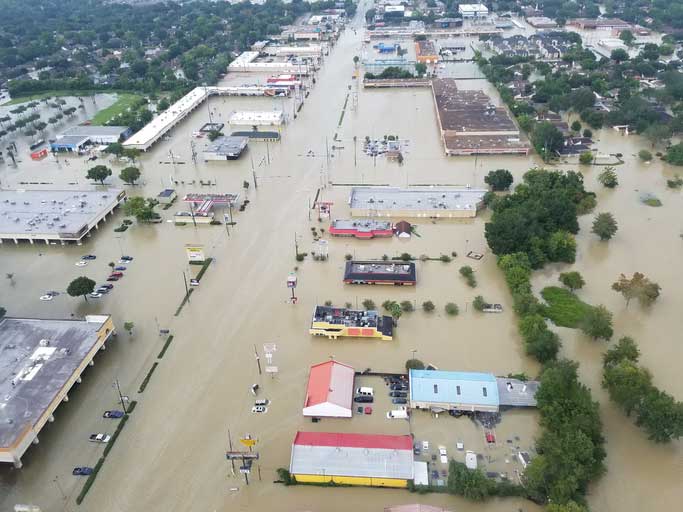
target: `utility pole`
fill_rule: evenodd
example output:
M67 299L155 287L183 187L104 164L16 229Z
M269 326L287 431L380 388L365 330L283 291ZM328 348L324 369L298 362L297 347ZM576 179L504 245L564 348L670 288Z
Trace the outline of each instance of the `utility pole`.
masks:
M119 380L120 379L116 378L115 383L119 397L122 408L124 412L124 414L127 414L127 409L126 407L124 398L121 392Z
M267 161L268 165L270 164L269 147L269 143L267 139L266 141L267 157Z
M357 165L357 136L355 135L353 136L354 148L354 167L358 166Z
M298 256L299 252L298 251L298 244L296 231L294 235L295 252L295 256Z
M194 227L196 228L197 226L193 208L193 202L190 201L190 208L191 216L193 223Z
M229 448L232 453L233 450L230 431L228 428L228 432ZM232 473L234 477L235 473L234 459L230 459L232 467Z
M186 293L186 297L188 304L190 301L190 296L185 271L182 272L183 276Z
M254 346L254 351L257 364L259 373L259 375L262 375L262 370L260 362L260 357L257 350L255 343Z

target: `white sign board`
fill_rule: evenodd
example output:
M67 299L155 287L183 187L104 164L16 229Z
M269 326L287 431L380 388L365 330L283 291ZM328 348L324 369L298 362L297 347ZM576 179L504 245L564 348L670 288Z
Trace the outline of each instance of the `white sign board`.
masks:
M190 262L196 261L197 262L205 262L205 257L203 245L191 244L187 244L185 247L187 257Z
M265 368L265 372L273 374L278 373L278 371L279 371L277 366L266 366Z

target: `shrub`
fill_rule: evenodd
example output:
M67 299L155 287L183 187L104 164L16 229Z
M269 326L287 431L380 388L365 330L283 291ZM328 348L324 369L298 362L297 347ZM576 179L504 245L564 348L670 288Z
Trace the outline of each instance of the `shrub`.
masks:
M388 261L389 260L389 256L386 254L384 254L381 259L384 261Z
M478 311L483 311L483 310L487 303L483 297L483 296L479 295L474 298L474 299L472 303L474 309Z
M414 310L414 306L412 302L407 300L400 302L400 307L403 312L413 312Z
M581 153L579 157L579 163L583 165L587 165L592 163L594 159L594 158L593 154L589 151L588 151Z
M445 305L444 309L447 315L452 316L457 316L459 313L459 307L454 303L450 302Z
M352 260L353 257L352 254L347 253L345 256L345 259L348 261Z
M580 273L575 271L570 272L562 273L559 276L559 281L564 285L571 290L581 289L585 285L585 281Z
M423 311L428 312L432 312L435 310L435 306L433 302L430 300L423 302L422 307Z
M679 175L675 175L674 179L667 180L667 185L669 188L676 189L681 188L682 185L683 187L683 180Z
M347 309L351 309L353 308L353 304L349 302L346 302L345 304L345 308Z
M367 310L375 310L376 308L376 306L373 300L369 299L365 299L362 303L363 307Z
M296 256L296 261L300 262L304 261L305 256L304 253L297 253Z
M441 255L439 259L443 262L446 263L448 263L452 261L451 257L447 255L443 254L444 255Z
M331 300L326 300L324 303L325 306L330 307L334 304L333 303Z
M414 369L421 370L425 369L425 365L424 364L421 360L417 359L410 359L406 361L405 366L406 370Z
M638 154L638 157L642 160L647 162L652 160L653 156L651 152L647 150L640 150Z
M603 172L598 175L598 181L604 186L608 188L615 188L618 184L618 178L616 173L613 167L607 167Z
M409 253L402 253L399 258L404 261L410 261L414 259Z
M469 266L462 266L459 270L460 274L466 279L468 286L472 287L476 287L477 284L473 269Z

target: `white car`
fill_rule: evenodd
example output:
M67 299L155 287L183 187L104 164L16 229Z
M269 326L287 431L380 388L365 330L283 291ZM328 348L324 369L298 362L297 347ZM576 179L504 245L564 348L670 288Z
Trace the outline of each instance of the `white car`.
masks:
M439 446L439 449L440 461L443 465L448 463L447 451L445 447L443 446Z
M42 301L49 301L53 300L54 296L49 294L45 294L47 295L40 296L39 300Z
M87 266L88 262L84 260L80 260L74 264L76 265L74 266L81 267Z
M268 409L264 406L258 405L257 406L253 406L251 410L252 413L266 413Z
M111 436L107 434L101 433L94 434L94 433L89 436L89 441L99 443L108 443L111 438Z
M98 298L102 297L102 293L97 292L93 292L88 295L92 298Z
M423 441L422 444L422 450L426 452L427 451L429 450L429 442L427 441Z

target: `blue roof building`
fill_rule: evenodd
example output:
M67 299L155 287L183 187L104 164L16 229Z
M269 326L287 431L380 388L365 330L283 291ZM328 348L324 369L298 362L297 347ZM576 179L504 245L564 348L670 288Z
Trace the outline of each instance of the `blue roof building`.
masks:
M500 403L497 382L495 375L485 373L446 371L418 370L409 370L410 408L422 409L498 412Z

